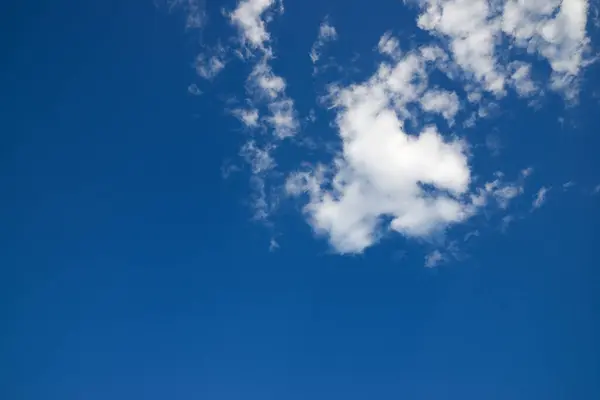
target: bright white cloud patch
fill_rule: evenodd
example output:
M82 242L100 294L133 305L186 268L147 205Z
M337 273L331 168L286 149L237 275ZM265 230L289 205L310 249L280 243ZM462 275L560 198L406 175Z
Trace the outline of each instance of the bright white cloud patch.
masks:
M276 4L274 0L241 0L236 9L231 13L230 18L233 24L240 30L242 42L249 45L253 48L264 49L265 42L270 41L270 35L266 32L265 23L262 17L263 13Z
M424 111L438 113L444 116L448 121L452 121L459 109L459 103L458 96L452 92L436 90L432 90L425 93L421 100L421 106Z
M406 114L406 104L417 101L425 86L426 74L424 61L415 53L411 53L394 65L382 64L374 75L364 83L338 89L331 94L332 104L338 111L336 121L343 152L325 169L325 176L321 172L304 175L304 187L311 197L305 210L315 231L328 235L331 243L338 252L349 253L360 252L377 241L383 229L391 229L408 236L424 237L442 230L450 224L465 220L473 211L472 205L465 197L470 181L470 172L464 143L456 139L445 140L433 126L427 127L418 136L406 134L401 116ZM298 191L298 176L294 176L288 188L292 194Z
M427 30L448 40L448 45L455 62L487 90L499 94L503 92L505 83L505 78L498 65L495 52L499 22L493 19L494 10L487 0L429 0L423 2L423 13L419 16L418 24L422 29Z
M513 72L504 60L507 54L499 54L499 45L507 43L544 57L552 68L551 87L571 97L576 96L576 90L573 86L581 69L586 64L585 55L589 42L586 32L588 0L508 0L504 1L472 0L420 0L422 12L418 20L418 26L447 41L448 47L457 66L486 90L498 96L503 95L507 81L512 81L520 95L529 95L535 90L527 78L528 71L525 65Z

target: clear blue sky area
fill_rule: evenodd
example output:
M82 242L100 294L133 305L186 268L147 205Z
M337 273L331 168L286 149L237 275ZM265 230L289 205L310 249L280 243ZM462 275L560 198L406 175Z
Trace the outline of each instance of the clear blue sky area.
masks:
M441 130L455 133L469 143L469 166L474 186L494 179L494 171L503 171L507 180L518 180L519 171L530 166L534 170L508 208L481 209L474 217L448 225L444 239L425 239L383 229L381 237L352 254L339 250L334 230L317 233L316 221L301 209L306 199L281 198L266 220L253 220L258 182L239 151L251 136L263 147L272 128L253 133L232 115L235 108L248 105L249 75L261 56L236 57L243 33L229 18L238 1L183 2L176 7L145 1L7 0L0 4L0 189L0 398L4 400L305 399L600 400L600 195L595 190L600 181L600 66L596 63L580 69L578 103L549 88L549 65L539 57L539 93L524 101L511 89L496 101L499 105L467 129L467 115ZM268 62L275 75L283 77L299 123L294 138L313 138L313 145L280 144L275 166L264 179L270 202L276 186L303 163L324 159L325 143L340 144L334 114L320 99L329 83L365 82L382 62L376 51L379 38L388 30L409 50L427 35L414 24L419 9L398 1L284 1L284 9L260 16L271 39L263 45L275 53ZM226 67L207 81L192 67L198 54L210 54L218 42L225 48ZM308 54L327 15L338 36L321 47L321 58L314 66ZM206 17L201 28L186 29L187 4L197 4ZM586 31L592 54L600 39L591 1ZM426 269L425 261L437 248L444 262ZM550 189L537 207L533 205L541 187ZM255 97L252 104L264 112L270 106ZM190 95L188 85L195 84L202 94ZM314 67L329 62L335 66L315 72Z

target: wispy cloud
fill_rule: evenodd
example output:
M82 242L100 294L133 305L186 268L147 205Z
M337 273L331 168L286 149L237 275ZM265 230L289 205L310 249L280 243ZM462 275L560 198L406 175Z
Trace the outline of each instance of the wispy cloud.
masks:
M425 262L424 266L427 268L433 268L437 266L442 263L445 259L442 253L438 250L434 250L425 257Z
M318 61L321 55L321 51L325 44L332 41L336 40L338 36L336 30L330 23L328 17L320 24L318 36L316 41L313 45L309 54L312 62L315 63Z
M196 84L190 84L188 87L188 93L192 95L197 96L201 95L203 93Z
M205 4L204 0L166 0L166 4L170 10L179 9L183 11L186 19L185 25L187 29L198 29L203 27L208 20L205 9ZM155 0L155 3L159 3L162 1Z
M547 194L551 188L547 187L541 187L536 194L532 204L532 210L534 210L540 208L546 201Z

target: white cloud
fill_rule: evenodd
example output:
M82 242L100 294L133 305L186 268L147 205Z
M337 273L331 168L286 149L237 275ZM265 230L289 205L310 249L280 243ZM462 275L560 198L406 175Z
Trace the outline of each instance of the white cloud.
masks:
M493 19L494 10L486 0L423 0L423 12L418 19L418 25L423 29L446 38L449 42L449 48L457 65L470 75L488 91L498 94L502 94L504 90L505 80L503 72L499 68L495 52L499 22Z
M202 94L203 93L196 84L190 84L188 87L188 93L190 93L192 95L198 96Z
M514 87L519 96L524 97L528 97L532 95L538 91L537 87L531 78L531 66L527 64L519 62L515 62L510 66L514 69L510 77L510 82Z
M312 62L315 63L319 60L321 51L325 44L329 42L333 41L337 39L337 32L335 28L330 24L327 18L320 24L318 36L316 41L313 45L311 49L310 56Z
M196 29L201 28L206 24L207 18L205 11L204 4L204 0L167 0L167 3L170 10L177 8L182 8L185 14L186 18L186 29Z
M255 128L259 126L259 113L257 109L237 109L233 111L233 115L239 119L247 128Z
M426 127L418 136L406 134L401 116L407 116L406 104L417 101L425 89L426 74L423 60L412 52L394 65L382 64L374 75L364 83L334 89L330 96L337 113L336 123L343 150L329 166L318 168L316 172L293 176L288 184L288 191L293 195L303 190L309 193L310 200L304 209L315 232L327 235L332 246L340 253L356 253L375 243L381 234L381 229L390 229L411 237L425 237L444 230L448 225L465 220L474 212L473 206L466 198L471 176L464 143L457 139L444 139L434 126Z
M459 103L458 96L453 92L438 90L432 90L425 93L421 99L421 106L424 111L431 112L436 112L442 115L447 121L452 121L459 109Z
M551 188L544 187L540 188L536 195L532 204L532 211L533 209L537 209L539 208L545 203L547 194L550 189Z
M399 55L400 51L400 47L398 39L392 36L390 32L386 32L380 39L378 43L378 51L383 54L394 57Z
M265 50L265 43L270 40L270 35L266 32L265 23L261 16L265 12L275 4L275 0L241 0L236 8L230 15L230 20L239 30L241 34L242 43L249 44L253 48Z
M250 181L252 191L250 195L251 206L253 209L253 219L260 221L267 221L275 205L269 198L267 191L265 179L276 165L274 160L271 155L272 147L268 146L261 148L252 140L246 143L242 148L240 152L242 156L251 167L252 171L252 175Z
M444 256L442 254L439 250L434 250L425 257L425 265L423 265L427 268L433 268L439 265L439 264L445 260Z
M273 238L270 240L269 247L269 251L272 252L273 252L279 249L280 247L279 243Z
M454 61L468 77L472 76L485 90L499 96L503 95L506 84L510 82L520 96L529 96L538 89L529 78L529 68L522 61L516 70L506 63L508 53L499 54L498 45L508 42L531 53L536 53L547 60L551 68L550 87L564 94L568 99L577 95L577 79L582 68L589 63L585 56L588 49L589 39L586 34L588 0L451 0L420 0L422 12L418 19L418 26L447 41L448 46Z
M198 75L205 79L210 80L217 76L222 70L225 66L225 62L223 58L217 55L208 57L204 54L199 54L196 59L195 68Z
M565 182L562 186L563 190L566 191L574 186L575 186L575 182L571 181L567 181L569 182Z
M270 66L264 58L262 61L256 64L248 78L248 82L251 86L251 89L261 96L270 99L275 99L283 93L286 87L285 80L281 77L274 74Z
M521 176L525 178L529 177L533 172L533 168L531 167L530 167L523 169L521 172Z
M498 179L494 180L494 181L486 183L484 187L485 187L486 194L491 195L497 202L500 208L504 209L508 208L510 201L524 192L524 187L523 189L522 183L513 183L507 184L502 182Z
M515 40L516 44L531 51L535 51L548 60L553 71L553 86L557 89L568 89L565 85L569 85L585 63L584 54L589 42L586 33L587 15L588 5L587 0L537 0L525 1L509 0L505 2L502 18L502 30Z
M248 78L248 87L251 92L260 99L265 100L268 109L270 113L266 120L272 128L276 138L282 139L294 135L299 128L299 124L294 106L294 101L285 94L286 84L285 80L281 77L274 74L266 59L263 59L261 62L257 63Z
M267 12L277 4L281 5L277 12L283 13L283 2L274 0L240 0L235 10L229 15L231 23L238 28L242 50L246 53L240 57L244 60L257 60L247 78L246 91L251 98L246 101L254 106L250 109L239 109L234 111L234 115L247 127L253 129L270 130L270 135L261 137L261 148L259 149L252 133L248 142L242 149L241 153L252 168L253 175L251 179L252 193L252 203L255 219L266 221L277 206L277 196L273 193L268 181L273 172L275 162L271 154L277 147L279 141L296 134L300 126L298 120L293 101L286 93L287 84L284 78L274 73L270 62L273 57L270 34L266 31L266 22L269 17ZM269 113L261 118L258 110L265 106Z
M259 175L264 173L270 170L275 166L275 162L270 153L271 149L270 147L262 148L258 147L255 141L249 141L241 149L240 153L246 160L251 167L254 174Z

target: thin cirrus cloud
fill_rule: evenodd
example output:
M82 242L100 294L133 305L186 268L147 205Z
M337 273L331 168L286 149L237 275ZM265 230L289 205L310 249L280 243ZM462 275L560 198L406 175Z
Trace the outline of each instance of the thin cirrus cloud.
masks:
M413 27L429 34L430 42L401 48L400 40L389 32L383 32L375 45L379 53L378 64L363 79L350 83L330 82L325 88L326 95L316 102L332 111L331 129L335 130L338 152L287 170L278 170L277 149L281 142L303 134L294 101L287 93L286 76L274 71L272 60L276 56L268 23L284 12L282 0L240 0L232 11L224 15L238 32L235 49L242 62L252 64L244 88L246 105L231 112L247 130L248 137L239 154L251 166L255 216L264 221L276 211L283 193L298 202L307 222L318 236L325 237L335 251L341 253L361 253L391 232L423 240L443 236L450 229L492 208L503 214L501 227L507 228L513 217L508 212L514 200L525 192L525 183L532 170L524 168L516 179L509 181L501 171L485 179L474 169L472 149L465 137L460 137L454 121L462 122L462 126L476 126L480 119L489 118L495 101L512 92L521 98L531 99L548 89L563 95L568 102L576 98L581 72L588 64L589 39L586 33L588 4L586 0L534 0L526 2L511 0L410 0L404 3L418 12ZM318 62L326 43L341 39L327 16L318 27L318 36L309 53L313 64ZM215 54L199 56L198 74L210 80L224 69L227 49L222 49ZM425 266L435 266L449 259L441 248L430 253L425 262ZM452 89L432 85L431 75L441 73L452 83ZM536 195L532 208L538 208L544 203L549 188L543 187ZM284 188L272 186L270 176L274 173L285 177ZM472 234L463 235L465 241L479 235L481 231L471 229ZM550 68L535 69L541 57ZM298 153L306 150L298 145Z

